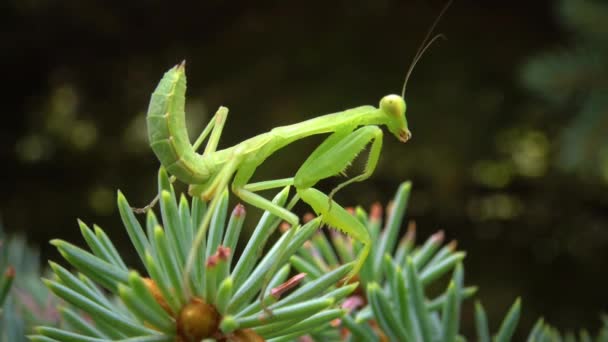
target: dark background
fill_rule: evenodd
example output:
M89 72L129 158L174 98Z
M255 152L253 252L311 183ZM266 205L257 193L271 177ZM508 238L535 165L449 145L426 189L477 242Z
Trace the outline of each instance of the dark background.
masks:
M195 5L168 1L101 2L13 0L1 3L2 122L0 126L0 154L3 176L0 215L7 230L24 232L50 259L61 259L47 241L57 237L82 244L75 218L104 227L126 257L134 257L115 206L115 191L121 189L133 205L145 205L155 194L157 161L147 145L144 114L152 91L165 70L184 59L188 60L188 119L192 138L221 104L231 108L220 146L229 146L274 127L361 105L375 105L383 95L400 92L406 70L428 27L444 5L443 0L298 2L205 1ZM562 163L563 136L580 108L580 96L560 106L552 106L525 85L525 68L531 59L547 51L567 50L578 38L563 24L555 1L514 1L494 2L457 0L437 28L449 38L430 48L413 73L406 96L408 119L414 138L404 146L387 133L379 166L370 180L349 186L336 196L342 205L387 203L402 180L413 180L414 186L407 217L417 222L420 240L441 228L465 250L466 283L481 286L478 295L489 312L494 330L517 295L523 299L522 332L541 315L562 329L597 328L599 312L608 309L605 273L608 257L608 172L585 172L589 167ZM287 147L259 169L256 181L291 176L321 139L311 138ZM320 188L328 191L342 179L337 178L321 183ZM466 327L470 328L473 306L465 306ZM251 209L248 218L256 218L259 212Z

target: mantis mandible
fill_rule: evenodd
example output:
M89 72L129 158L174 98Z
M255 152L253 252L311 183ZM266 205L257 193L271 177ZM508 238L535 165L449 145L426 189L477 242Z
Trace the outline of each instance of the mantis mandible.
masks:
M383 132L379 126L386 126L389 132L401 142L406 143L412 136L406 118L406 104L404 97L407 81L415 65L425 51L441 34L428 41L433 28L449 5L448 3L436 19L415 56L406 76L401 95L388 95L381 98L378 107L363 106L317 117L303 122L274 128L270 131L248 139L234 146L219 150L217 148L228 112L227 108L221 106L193 145L190 141L186 128L184 111L186 86L185 63L177 65L165 73L151 97L147 117L148 134L151 148L167 171L181 181L190 185L189 194L208 200L218 198L215 194L221 193L231 181L232 192L244 202L269 212L289 223L293 229L299 226L299 218L290 211L273 203L255 192L293 185L298 196L311 207L326 225L339 229L362 243L363 247L348 278L359 272L369 252L371 243L369 234L365 226L332 199L336 192L349 184L362 181L370 177L375 170L381 152ZM313 135L332 133L304 162L293 177L252 183L250 181L256 169L270 156L291 143ZM313 188L319 181L343 172L357 156L371 142L370 151L362 173L339 184L328 196ZM203 240L211 215L206 215L197 234L185 269L188 274L197 253L196 249ZM195 152L208 137L207 144L202 154ZM212 200L209 209L218 204Z

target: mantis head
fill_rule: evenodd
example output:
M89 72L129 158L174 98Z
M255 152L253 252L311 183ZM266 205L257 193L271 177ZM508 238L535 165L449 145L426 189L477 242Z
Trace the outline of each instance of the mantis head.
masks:
M417 63L421 58L429 47L439 38L446 38L443 34L436 35L432 38L430 38L433 31L442 16L451 4L453 0L449 0L443 8L429 29L422 43L418 49L406 74L402 89L401 96L397 95L388 95L383 97L380 101L379 109L385 116L385 122L390 132L399 140L404 143L411 139L412 135L408 128L407 120L405 115L406 109L406 103L404 99L406 90L407 83L412 72Z
M408 128L407 120L405 115L406 109L406 103L402 96L396 95L388 95L383 97L380 101L379 107L385 116L386 124L390 132L399 140L405 143L413 136Z

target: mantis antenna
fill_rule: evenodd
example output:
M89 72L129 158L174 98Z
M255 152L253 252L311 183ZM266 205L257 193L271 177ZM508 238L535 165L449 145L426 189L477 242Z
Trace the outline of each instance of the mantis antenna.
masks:
M427 32L414 57L405 77L403 86L401 96L404 97L408 80L411 75L413 70L417 63L427 50L437 39L442 38L446 39L445 35L441 34L436 35L431 39L429 39L433 31L443 15L452 4L453 0L449 0L446 4L441 11Z

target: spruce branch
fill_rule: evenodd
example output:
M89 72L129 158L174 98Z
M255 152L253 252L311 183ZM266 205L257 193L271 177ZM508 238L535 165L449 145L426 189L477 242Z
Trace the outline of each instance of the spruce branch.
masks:
M159 173L159 185L161 220L150 210L147 215L145 230L132 212L125 196L119 191L117 201L121 217L135 250L143 263L146 277L130 269L122 259L110 238L97 225L92 228L79 221L81 232L88 246L89 252L60 239L51 242L78 273L72 273L60 265L50 262L55 277L43 280L50 290L71 305L86 313L85 318L67 306L60 311L66 323L65 329L48 326L38 327L37 334L30 337L32 341L65 340L94 341L111 340L134 341L199 341L203 339L253 341L264 339L271 341L296 337L329 325L332 320L342 317L345 311L336 307L337 303L350 294L357 284L338 288L334 285L352 269L352 264L347 264L328 273L321 279L299 286L306 275L300 274L288 279L290 271L289 259L319 227L320 219L313 220L301 227L285 234L263 255L262 249L268 238L278 227L280 220L267 212L262 215L240 258L233 260L234 250L244 223L245 208L238 204L228 216L228 191L221 193L220 203L214 212L206 238L191 272L185 277L185 263L198 228L206 212L206 204L195 197L190 205L183 195L178 199L165 171L161 169ZM288 188L284 188L274 199L273 203L284 206L287 201ZM263 303L258 299L264 288ZM278 270L273 274L267 274L272 269Z

